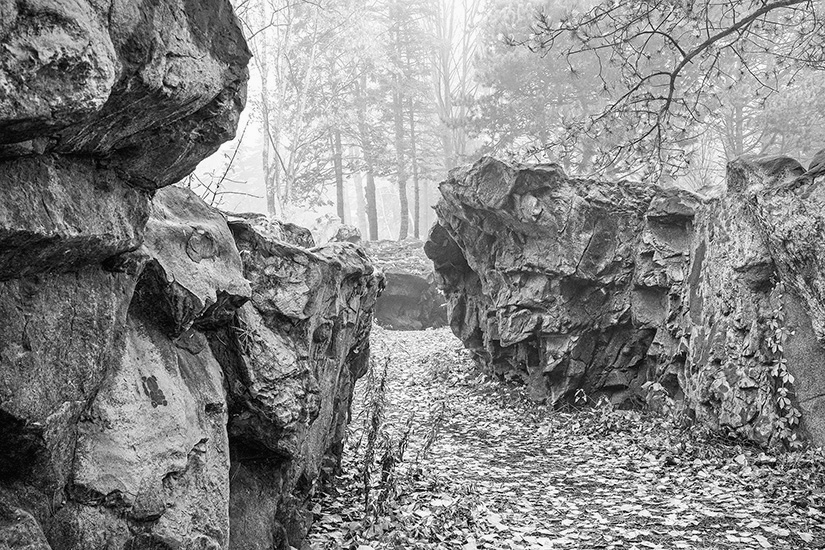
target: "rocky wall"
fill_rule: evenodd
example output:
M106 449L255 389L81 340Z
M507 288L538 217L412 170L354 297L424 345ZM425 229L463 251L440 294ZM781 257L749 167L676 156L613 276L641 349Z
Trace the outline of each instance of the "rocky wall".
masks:
M233 134L244 102L249 53L228 1L76 2L0 0L0 269L0 547L62 550L129 549L245 549L298 547L311 519L307 502L321 473L337 463L354 380L366 367L372 311L381 282L362 250L349 243L310 249L289 243L304 233L294 228L277 234L222 215L186 189L170 186Z
M512 166L486 157L470 167L454 170L441 186L442 198L436 209L440 221L433 227L425 250L434 263L440 286L448 296L450 326L482 364L503 376L523 378L533 396L557 404L609 399L615 406L640 406L646 402L679 410L713 428L764 444L791 443L795 437L809 436L819 444L825 442L821 404L825 383L816 365L822 364L822 305L819 280L822 236L817 186L791 189L802 168L795 160L779 157L731 163L727 195L710 201L687 192L628 182L604 182L567 177L558 165Z
M383 290L376 304L376 322L386 328L398 330L418 330L446 326L446 300L437 288L431 263L424 253L423 248L424 243L415 239L407 239L403 241L369 241L363 243L369 255L384 274L386 286Z

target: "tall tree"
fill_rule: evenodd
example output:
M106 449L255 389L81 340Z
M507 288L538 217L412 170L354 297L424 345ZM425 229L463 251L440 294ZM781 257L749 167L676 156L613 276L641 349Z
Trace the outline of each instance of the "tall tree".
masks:
M480 33L480 45L476 60L475 74L483 92L478 95L472 123L473 136L479 141L480 153L510 157L519 161L559 161L565 169L582 173L590 171L597 158L615 138L611 136L596 140L582 132L579 120L598 111L608 101L604 91L593 85L600 70L598 65L581 63L575 72L560 56L537 56L525 48L511 47L504 38L511 42L525 39L538 9L547 4L542 0L497 0ZM555 13L562 14L566 6L556 2ZM620 130L613 128L614 137Z
M333 153L333 157L336 187L336 207L338 216L342 224L347 222L345 211L345 200L343 162L343 150L340 129L336 128L330 132L330 142Z
M375 146L367 119L367 100L368 96L367 85L367 68L365 67L362 71L357 89L356 109L358 124L358 135L363 158L366 179L365 192L366 212L369 234L369 240L375 240L379 239L378 230L378 221L376 197L375 174L376 155Z
M420 209L421 204L420 197L419 163L418 156L417 143L414 102L411 96L408 100L407 112L409 119L410 152L413 184L413 201L414 205L413 210L413 235L416 239L420 238L420 218L421 214Z
M394 130L397 186L399 197L399 241L407 238L409 230L409 209L407 193L407 180L404 108L405 104L404 89L408 75L403 72L403 68L408 67L409 49L409 15L398 0L390 0L388 6L391 38L393 45L394 70L392 70L392 117Z
M719 112L724 91L719 85L729 81L734 71L741 70L754 77L758 88L750 93L767 94L776 89L774 84L787 66L825 68L825 32L819 3L808 0L711 0L680 2L635 0L619 2L608 0L586 11L553 18L545 12L539 14L530 37L521 42L533 50L564 58L575 69L584 60L607 70L618 70L619 79L600 73L598 83L611 98L601 111L587 118L584 129L594 137L604 136L617 126L631 130L625 139L615 145L613 162L620 158L627 163L641 163L647 176L652 178L676 174L690 163L690 152L711 118ZM771 56L775 62L765 62Z
M467 128L477 88L473 70L473 62L478 46L478 32L483 21L485 0L429 0L429 10L428 27L434 41L434 46L431 52L431 74L433 93L440 123L440 135L442 143L444 168L449 170L465 160L467 153Z

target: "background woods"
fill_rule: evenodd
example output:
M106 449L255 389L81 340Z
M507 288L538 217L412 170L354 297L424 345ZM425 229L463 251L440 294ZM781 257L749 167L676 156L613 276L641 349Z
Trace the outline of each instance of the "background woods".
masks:
M517 161L559 162L568 173L645 180L697 190L722 184L725 163L743 154L785 154L807 160L823 141L823 31L817 3L804 1L596 2L583 0L246 0L235 5L253 53L248 104L236 137L186 180L206 199L229 210L256 211L311 226L320 235L339 222L357 226L368 239L422 237L432 223L437 184L450 169L486 154Z

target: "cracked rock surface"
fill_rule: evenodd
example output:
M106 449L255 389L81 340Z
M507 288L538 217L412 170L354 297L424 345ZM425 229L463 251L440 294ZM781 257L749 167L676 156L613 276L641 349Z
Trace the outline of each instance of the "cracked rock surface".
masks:
M178 0L125 2L80 0L75 2L16 0L4 0L0 5L3 15L0 31L3 46L0 61L0 158L49 153L87 157L110 169L134 186L153 189L178 181L234 134L238 118L244 105L249 51L228 0Z
M367 366L373 305L383 283L362 250L351 244L313 248L306 229L270 222L256 227L212 209L187 189L170 186L233 135L244 101L249 53L228 0L120 2L0 0L0 276L0 547L52 550L264 549L300 546L311 521L311 499L318 477L338 464L354 381Z
M710 201L687 192L628 182L602 182L568 177L557 165L510 165L485 157L472 166L454 170L440 187L443 196L436 209L439 218L424 249L434 263L439 284L449 299L449 325L479 362L503 376L522 378L533 397L557 404L609 399L616 406L632 407L646 402L660 408L682 407L707 426L763 444L779 443L786 411L776 406L783 387L802 416L800 430L818 444L825 443L825 381L821 373L825 316L822 297L822 193L817 187L791 190L788 184L803 170L795 160L784 157L734 161L728 168L728 194ZM795 382L779 382L775 368L783 360ZM787 335L782 351L773 348L770 343L780 329Z

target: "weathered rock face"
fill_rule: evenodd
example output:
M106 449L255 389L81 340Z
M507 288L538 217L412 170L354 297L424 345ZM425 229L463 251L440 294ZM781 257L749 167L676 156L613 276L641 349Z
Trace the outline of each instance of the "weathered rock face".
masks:
M451 301L451 325L481 358L502 371L522 371L534 395L558 402L571 398L580 387L590 394L605 392L624 402L644 380L645 352L654 336L656 323L666 305L654 273L636 275L635 256L641 234L645 231L645 212L653 197L653 190L642 185L600 186L594 182L568 180L557 166L522 169L487 160L464 172L456 172L441 188L444 198L437 208L440 224L434 229L427 248ZM635 323L632 302L645 305L644 315L651 318L647 323ZM456 258L457 247L464 258ZM609 362L611 369L599 368Z
M0 448L0 501L6 514L20 519L8 525L16 532L42 526L53 549L189 547L196 548L279 548L299 543L312 519L305 506L323 467L338 462L354 381L367 367L371 313L381 282L362 250L350 244L335 244L310 251L262 234L243 221L231 225L187 190L170 186L155 195L142 249L108 264L116 273L95 265L73 273L38 275L6 281L0 299L3 341L0 347L0 432L3 436Z
M604 396L619 406L640 405L644 398L682 408L706 424L765 444L789 439L795 429L795 410L801 410L806 431L817 443L825 442L821 396L825 391L825 381L816 366L825 358L822 347L823 313L818 277L821 241L817 191L807 203L785 185L802 171L796 162L783 157L732 163L727 195L708 201L688 193L624 182L618 184L568 178L556 165L510 166L488 158L453 172L441 186L443 198L436 208L439 218L425 247L449 301L450 326L482 363L499 373L523 377L534 396L557 404L587 397L591 401ZM778 398L788 395L790 403L777 407Z
M263 214L255 213L234 213L224 212L230 222L245 222L252 227L258 232L273 239L286 242L293 245L305 248L312 248L317 246L310 230L295 224L274 219L270 219Z
M0 547L62 550L282 548L299 545L307 527L306 502L324 464L337 462L354 380L363 370L369 354L368 333L380 280L362 252L350 244L307 250L280 240L306 241L307 231L281 225L279 234L233 223L187 190L168 186L233 135L244 97L248 51L229 3L225 0L138 2L0 1L0 257Z
M234 222L230 225L244 261L244 273L252 285L252 300L238 311L233 324L211 337L210 342L226 373L228 389L230 447L233 457L231 480L231 548L260 549L280 548L289 543L297 547L313 519L305 505L323 468L337 467L355 380L367 371L372 310L382 281L361 249L351 244L332 244L310 250L260 234L247 222Z
M445 326L446 322L446 301L435 284L432 264L425 255L423 249L423 242L413 239L409 239L402 241L370 241L363 243L374 263L385 273L386 286L376 304L376 321L384 327L399 330L419 330L424 328Z
M3 0L0 34L4 47L0 57L0 157L55 153L86 157L110 169L134 186L153 189L178 181L222 143L233 136L244 101L249 52L228 0L142 2L43 1ZM61 171L68 179L73 170Z

